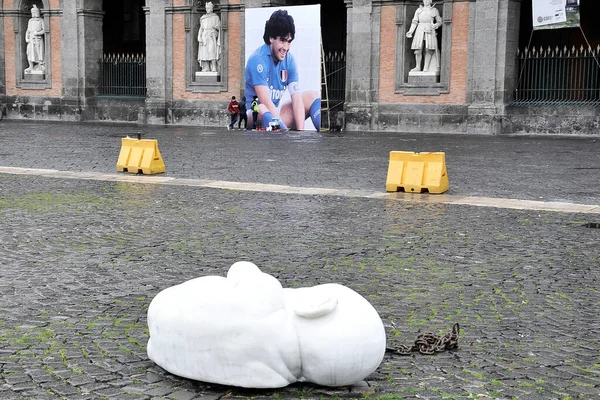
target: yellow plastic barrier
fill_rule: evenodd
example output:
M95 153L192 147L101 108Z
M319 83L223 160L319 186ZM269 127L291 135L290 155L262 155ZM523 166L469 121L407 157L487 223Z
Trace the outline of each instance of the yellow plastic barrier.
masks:
M432 152L422 153L398 151L391 151L386 186L386 192L395 192L401 190L405 192L419 192L428 191L429 193L438 194L445 192L449 189L449 182L445 162L445 152Z
M165 172L165 165L158 148L158 144L157 140L148 139L122 138L122 146L119 155L116 167L117 171L125 171L131 173L156 174Z

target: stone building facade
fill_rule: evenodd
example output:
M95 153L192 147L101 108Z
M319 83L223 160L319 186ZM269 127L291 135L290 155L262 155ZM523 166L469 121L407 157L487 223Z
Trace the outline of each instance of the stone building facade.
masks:
M241 96L244 83L244 13L246 8L314 4L320 1L284 0L213 0L215 11L220 16L222 53L218 79L198 79L197 46L196 36L200 17L205 11L203 0L123 0L124 7L139 7L143 25L143 52L145 56L145 97L99 96L100 68L99 61L111 43L104 43L107 29L112 29L105 2L110 0L0 0L0 105L4 117L14 119L39 119L72 121L95 120L118 121L146 124L178 124L204 126L225 126L228 120L226 105L231 96ZM438 31L440 55L440 71L433 81L414 80L409 74L414 56L406 35L415 11L424 3L420 0L339 0L336 4L346 16L344 45L346 50L344 120L345 130L433 132L496 134L511 132L589 133L599 125L597 106L586 107L516 108L510 106L519 73L516 61L521 23L522 0L438 0L435 4L443 21ZM34 4L39 8L45 23L46 72L42 78L34 81L24 75L27 60L24 36L31 8Z

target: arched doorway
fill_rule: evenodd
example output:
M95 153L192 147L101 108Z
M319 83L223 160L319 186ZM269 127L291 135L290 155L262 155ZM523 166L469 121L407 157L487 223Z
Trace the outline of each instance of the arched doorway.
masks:
M104 13L102 27L103 41L102 58L100 62L100 81L98 95L103 96L112 96L142 98L146 96L146 22L144 8L144 0L127 0L119 1L103 0L102 9Z

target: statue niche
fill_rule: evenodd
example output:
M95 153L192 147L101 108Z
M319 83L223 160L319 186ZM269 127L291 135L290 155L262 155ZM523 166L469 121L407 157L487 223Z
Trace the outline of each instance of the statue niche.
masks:
M216 78L220 74L221 44L221 23L219 15L214 12L214 4L210 1L205 3L206 13L200 17L197 37L198 47L198 54L197 58L200 69L196 74L196 80L208 77Z
M27 29L25 33L26 51L28 66L24 71L25 79L39 80L44 78L45 70L45 64L44 60L45 52L45 30L44 21L41 17L39 8L34 4L31 9L31 17L27 24Z
M422 84L438 82L440 74L440 52L438 44L437 30L442 24L442 20L439 12L432 3L432 0L423 0L423 4L416 10L409 30L406 34L407 38L412 39L411 50L414 50L415 66L409 72L409 83L420 83Z

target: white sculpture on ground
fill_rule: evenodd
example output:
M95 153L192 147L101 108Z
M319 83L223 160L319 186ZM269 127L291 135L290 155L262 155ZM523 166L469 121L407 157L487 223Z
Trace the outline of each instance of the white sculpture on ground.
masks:
M45 31L44 22L40 15L40 9L34 4L31 10L32 17L28 22L27 30L25 34L25 40L27 44L26 52L28 63L28 68L25 69L25 73L31 73L35 71L39 73L44 71L44 37Z
M148 356L164 369L176 375L207 382L251 388L278 388L299 381L306 381L327 386L345 386L359 382L376 370L384 357L386 340L383 324L377 312L367 300L353 290L338 284L326 284L303 288L283 289L279 281L250 262L237 262L231 266L226 277L214 276L200 277L166 289L157 294L149 306L148 321L150 336L147 347Z

